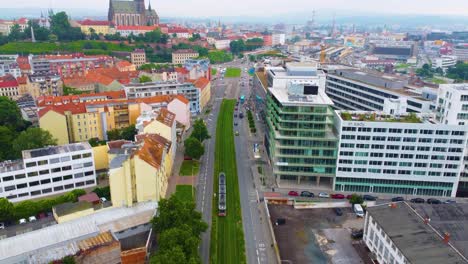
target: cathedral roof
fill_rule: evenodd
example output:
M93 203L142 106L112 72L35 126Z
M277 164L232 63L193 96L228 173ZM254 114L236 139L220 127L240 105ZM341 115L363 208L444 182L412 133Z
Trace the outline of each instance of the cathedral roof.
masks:
M139 13L137 6L137 2L133 1L118 1L112 0L112 7L115 13Z

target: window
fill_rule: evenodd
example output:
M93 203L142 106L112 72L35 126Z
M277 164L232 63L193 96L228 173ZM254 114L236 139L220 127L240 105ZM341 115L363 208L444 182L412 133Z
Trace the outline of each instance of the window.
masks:
M27 184L25 183L21 184L16 185L16 188L19 189L26 188L27 186Z
M43 189L42 192L43 194L52 192L52 189L50 188L46 188L48 189Z
M39 181L33 181L35 182L30 182L29 185L29 187L35 186L39 185Z
M369 128L359 127L358 130L360 132L371 132L371 128Z
M360 172L365 173L366 171L366 169L364 168L355 168L354 167L353 172Z
M51 180L49 179L43 179L45 180L41 180L41 184L47 184L51 182Z
M445 168L450 169L458 169L458 165L454 164L447 164L446 163Z
M72 160L81 159L81 155L79 154L75 155L72 156Z
M409 134L417 134L418 132L418 130L416 129L406 129L405 128L404 133Z
M52 178L52 180L53 182L57 182L62 181L62 177L54 177L56 178Z
M71 161L70 156L63 156L65 157L61 157L60 161L61 159L61 163L62 162L70 161L70 159Z
M84 163L84 167L89 167L93 166L93 163L91 162L86 162L88 163Z
M40 192L42 191L39 190L31 192L31 196L34 196L39 195L42 193Z
M29 196L29 193L28 192L24 193L18 194L18 197L22 197Z
M386 137L380 136L374 136L373 135L372 140L377 141L385 141L386 139Z
M456 152L461 153L463 152L463 148L449 148L448 151L450 153L454 153Z
M6 191L11 191L16 189L16 186L14 185L10 185L12 186L7 186L3 189Z
M76 185L74 186L79 187L83 186L86 184L83 182L79 182L74 184Z
M42 160L37 162L38 164L38 166L43 165L47 165L48 163L48 161L46 160Z
M369 156L374 157L383 157L383 153L371 153L371 155Z
M396 153L386 153L385 156L387 158L398 158L398 154Z
M74 178L80 178L84 176L83 173L78 173L74 175Z
M64 187L62 186L57 186L52 189L55 191L60 191L64 189Z
M67 180L72 179L72 175L65 175L64 177L63 175L63 180Z
M464 136L465 134L465 132L463 131L452 131L452 135L457 136Z
M69 189L74 188L74 185L72 184L68 184L64 186L65 189Z
M429 155L416 155L416 159L423 159L424 160L429 159Z
M435 140L434 138L434 143L438 143L443 144L447 143L448 140L446 139L442 139L436 138Z
M383 149L386 147L384 145L376 144L372 144L371 148L374 149Z
M94 175L94 172L92 171L88 171L84 173L85 176L89 176Z
M389 131L389 133L402 133L402 129L400 129L390 128Z
M379 169L369 168L368 171L370 173L381 173L381 169Z
M26 178L26 175L24 174L17 174L19 175L15 175L15 178L16 180Z
M385 128L375 128L374 127L373 132L382 133L384 133L388 130Z
M39 171L39 173L40 175L44 175L49 174L49 170L43 170Z
M354 164L367 165L367 162L369 161L365 160L356 160L355 159Z
M38 176L38 172L36 171L34 172L30 172L28 173L28 177L31 177Z
M384 164L386 166L397 166L397 162L393 161L385 161Z
M368 152L355 152L355 156L360 157L367 157L368 156Z
M414 151L415 150L415 146L402 146L402 150L410 151Z
M432 155L431 158L433 160L444 160L445 159L443 155Z
M444 166L442 164L436 163L431 163L430 166L432 168L441 168Z
M7 181L11 181L15 178L12 176L5 176L7 177L3 177L3 181L6 182Z
M413 159L414 155L412 154L401 154L401 158L404 159Z
M28 162L30 163L26 163L26 166L27 168L36 166L36 162Z
M423 168L427 167L427 163L416 163L415 162L414 167L422 168L425 167Z
M419 138L418 142L423 143L431 143L432 141L432 139L430 138Z
M95 181L93 180L88 180L87 182L86 180L86 185L91 185L95 184Z
M434 131L432 130L420 130L420 134L433 134Z
M369 163L369 165L381 165L382 163L382 161L371 160Z
M91 157L91 153L85 153L81 156L84 158L86 158Z
M439 172L430 171L428 175L431 176L439 176L442 174Z
M418 146L417 149L419 151L430 151L430 147L426 147Z
M403 140L403 142L416 142L416 138L410 137L404 137Z
M412 163L410 162L399 162L399 166L402 167L411 167L412 165Z
M71 166L64 166L66 167L62 167L62 171L66 171L71 170Z
M50 164L55 164L60 162L60 158L52 158L54 159L50 159Z
M387 147L386 148L390 150L399 150L400 146L398 145L387 145Z

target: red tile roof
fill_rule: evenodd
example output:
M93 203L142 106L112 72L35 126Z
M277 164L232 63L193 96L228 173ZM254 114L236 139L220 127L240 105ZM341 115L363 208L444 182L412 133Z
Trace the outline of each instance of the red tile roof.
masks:
M119 67L128 67L133 65L133 64L125 60L124 60L117 62L116 66Z
M175 72L183 74L189 74L189 72L186 68L182 67L177 67L173 70L175 70Z
M96 193L92 192L89 193L78 197L78 201L85 201L93 203L99 202L100 200L100 199Z
M11 75L5 75L7 76L0 77L0 88L4 88L17 87L18 85L18 83L16 79Z
M77 104L72 104L56 105L48 106L39 110L38 112L38 116L41 117L50 111L54 111L58 113L63 115L66 112L70 112L73 114L77 114L86 113L86 105L83 103L75 103Z
M184 96L180 94L179 93L176 97L176 99L177 99L182 102L186 104L189 104L189 100Z
M144 140L143 146L135 153L135 155L155 168L158 169L161 167L164 148L165 147L163 144L151 137L146 137Z
M175 119L175 114L171 112L165 108L161 108L157 117L156 116L156 120L170 127L172 126Z
M27 81L28 77L26 76L21 76L23 77L18 77L17 80L18 84L27 84Z
M200 77L200 78L194 81L194 86L198 88L202 91L203 91L203 90L210 82L207 78L203 77Z
M107 145L109 149L118 149L122 148L123 145L126 144L132 143L132 141L124 140L114 140L116 141L111 141L107 142Z
M93 26L91 25L102 26L109 26L110 24L110 22L108 21L101 21L86 19L88 20L86 20L79 22L80 25Z
M99 101L100 104L112 100L126 100L126 95L124 90L120 90L118 91L110 91L98 93L83 94L79 95L57 96L39 96L37 99L37 105L40 107L51 105L60 105L80 102L92 97L104 97L107 99L103 101ZM92 102L87 102L88 105Z
M171 28L167 31L172 34L173 33L189 33L189 30L185 28Z

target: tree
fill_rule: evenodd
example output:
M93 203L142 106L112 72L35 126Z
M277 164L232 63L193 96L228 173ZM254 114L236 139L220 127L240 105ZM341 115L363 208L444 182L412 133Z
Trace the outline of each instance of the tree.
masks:
M131 125L127 127L121 129L120 134L121 138L127 140L131 140L131 141L135 140L135 136L137 133L138 132L135 126L136 125Z
M83 39L84 36L80 28L71 27L68 16L65 12L60 12L56 14L51 13L50 18L50 28L51 32L57 36L59 41L60 40L78 40Z
M456 67L450 67L447 71L447 75L445 75L449 78L454 79L458 82L466 82L464 81L468 80L468 63L458 62L457 63L455 66Z
M177 246L173 248L168 250L159 250L156 254L151 257L150 263L153 264L185 264L187 263L185 255L181 247Z
M14 207L13 205L8 199L4 198L0 198L0 222L3 222L8 221L13 219L14 215Z
M4 126L10 129L10 130L19 132L27 128L28 124L23 119L19 108L15 102L7 97L0 96L0 126Z
M16 23L10 28L10 32L8 36L9 41L16 41L24 39L24 34L21 30L20 26Z
M186 139L184 144L185 148L185 155L197 160L204 154L204 147L201 142L197 139L193 137L190 137Z
M104 197L108 200L111 200L110 187L108 186L106 187L97 187L92 191L95 193L100 197Z
M139 82L141 83L152 82L152 80L149 76L145 75L143 75L139 78Z
M193 127L193 130L191 134L191 137L193 137L197 139L201 142L202 142L206 139L209 139L210 137L208 130L205 123L203 119L200 118L196 120L195 121L192 127Z
M350 201L349 202L354 205L355 204L362 204L364 201L362 196L356 194L352 194L351 197Z
M196 33L194 33L190 39L189 37L189 41L193 42L197 40L200 40L201 38L200 34Z
M16 158L13 154L12 149L12 143L14 139L16 136L14 132L10 129L9 128L4 126L0 126L0 160L10 160Z
M16 219L27 218L30 216L36 215L39 213L40 209L35 201L27 200L19 203L14 206L14 215Z
M107 136L109 141L118 140L120 139L120 130L118 129L111 129L113 130L108 130L107 132Z
M18 137L13 141L13 150L17 158L21 157L21 151L31 149L41 148L46 146L53 145L57 145L57 140L47 131L40 128L36 128L32 127L20 133Z

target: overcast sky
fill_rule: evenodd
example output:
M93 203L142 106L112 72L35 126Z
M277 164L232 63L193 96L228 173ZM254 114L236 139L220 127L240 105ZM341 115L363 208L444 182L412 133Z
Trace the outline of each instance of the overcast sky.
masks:
M320 10L326 10L349 11L348 15L352 15L352 11L360 12L381 13L414 14L434 14L447 15L447 14L468 16L468 0L234 0L151 0L152 6L162 17L173 16L188 16L192 17L215 16L261 16L276 15L284 13L302 12L315 9L320 17ZM104 16L108 7L109 0L0 0L0 7L7 8L37 7L58 9L65 8L78 8L102 10ZM149 0L145 0L147 5Z

